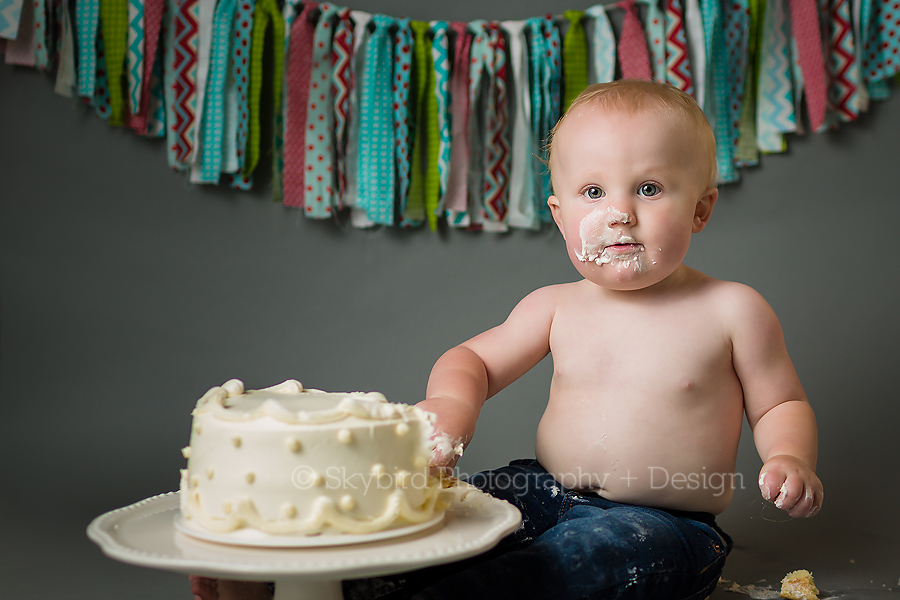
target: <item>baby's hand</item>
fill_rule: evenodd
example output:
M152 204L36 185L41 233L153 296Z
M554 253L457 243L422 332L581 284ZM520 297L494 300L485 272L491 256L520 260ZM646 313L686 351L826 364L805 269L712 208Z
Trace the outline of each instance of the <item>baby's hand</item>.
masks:
M766 462L760 472L759 485L763 498L774 503L777 508L787 511L790 516L795 518L812 516L820 510L823 502L823 485L810 467L800 459L787 455L779 455L771 458Z
M436 474L449 474L461 456L465 447L474 432L474 420L467 412L454 407L453 402L444 399L432 398L418 403L417 407L436 414L436 419L433 436L434 446L431 458L432 471Z

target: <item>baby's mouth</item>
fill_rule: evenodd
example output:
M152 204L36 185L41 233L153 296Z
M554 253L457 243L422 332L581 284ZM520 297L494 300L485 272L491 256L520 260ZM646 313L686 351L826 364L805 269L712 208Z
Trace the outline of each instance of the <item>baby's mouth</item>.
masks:
M616 255L634 253L643 251L643 245L635 242L619 242L605 246L604 251Z

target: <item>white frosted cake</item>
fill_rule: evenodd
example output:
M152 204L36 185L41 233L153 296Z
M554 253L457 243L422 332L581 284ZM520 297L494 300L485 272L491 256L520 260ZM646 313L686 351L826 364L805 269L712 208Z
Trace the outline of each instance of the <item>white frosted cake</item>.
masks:
M246 392L238 379L209 390L195 406L190 444L183 452L188 461L180 480L181 513L189 528L221 534L249 528L276 535L308 535L324 533L367 534L430 521L440 513L440 480L428 474L433 415L410 405L390 403L380 393L332 393L304 389L300 383L292 380L270 388Z

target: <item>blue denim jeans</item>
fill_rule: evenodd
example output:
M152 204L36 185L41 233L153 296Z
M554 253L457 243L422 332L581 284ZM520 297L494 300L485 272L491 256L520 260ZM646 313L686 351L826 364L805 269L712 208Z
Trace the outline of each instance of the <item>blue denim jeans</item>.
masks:
M591 493L581 493L563 487L535 460L519 460L499 469L481 472L468 479L471 484L518 507L523 515L522 527L502 540L495 549L472 559L390 577L344 583L346 599L375 598L455 599L463 598L528 598L654 600L705 600L715 589L733 540L717 526L712 514L662 510L613 502Z

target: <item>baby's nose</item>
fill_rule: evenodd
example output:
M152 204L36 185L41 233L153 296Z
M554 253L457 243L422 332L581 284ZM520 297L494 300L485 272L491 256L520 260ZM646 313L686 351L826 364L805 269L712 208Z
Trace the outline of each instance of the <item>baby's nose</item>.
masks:
M633 217L630 213L619 210L612 206L611 205L608 209L607 221L610 227L617 225L630 224L634 221Z

